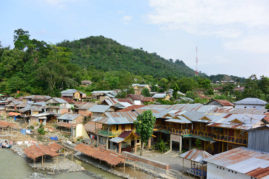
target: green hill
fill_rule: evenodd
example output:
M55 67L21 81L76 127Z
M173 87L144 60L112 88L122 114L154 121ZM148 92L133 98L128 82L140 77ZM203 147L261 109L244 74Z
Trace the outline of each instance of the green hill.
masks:
M194 76L194 71L186 65L183 61L177 60L174 62L171 60L167 60L161 57L155 53L149 53L141 49L136 49L122 45L115 41L111 39L106 38L102 36L92 36L90 37L73 41L64 41L56 45L69 48L72 52L72 62L79 65L86 67L94 67L98 69L106 71L119 70L126 70L132 73L139 75L151 75L158 78L165 77L173 77L190 76Z

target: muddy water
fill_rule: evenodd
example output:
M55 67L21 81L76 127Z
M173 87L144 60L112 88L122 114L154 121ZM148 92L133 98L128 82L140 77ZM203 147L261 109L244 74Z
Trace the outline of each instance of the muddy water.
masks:
M116 176L106 172L87 164L83 163L82 162L82 166L87 170L82 172L64 173L57 175L48 175L40 173L38 173L32 170L27 164L25 160L13 152L7 149L0 149L0 179L54 179L86 179L105 178L118 179L120 178Z

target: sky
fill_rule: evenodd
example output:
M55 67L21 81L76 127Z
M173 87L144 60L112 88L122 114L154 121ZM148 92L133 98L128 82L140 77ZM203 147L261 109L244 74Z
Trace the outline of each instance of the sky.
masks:
M29 31L32 38L45 41L49 43L56 43L65 40L75 40L91 36L102 35L115 40L122 44L135 48L142 48L146 51L151 53L155 52L167 59L177 59L182 60L190 67L195 69L195 48L198 47L198 70L210 75L215 74L226 74L244 77L248 77L253 74L269 76L269 0L212 0L7 0L9 1L0 0L0 39L2 46L8 46L13 47L13 33L15 29L22 28Z

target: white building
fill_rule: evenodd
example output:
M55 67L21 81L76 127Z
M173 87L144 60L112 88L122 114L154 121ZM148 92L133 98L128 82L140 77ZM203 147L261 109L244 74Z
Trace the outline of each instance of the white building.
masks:
M239 147L213 156L206 159L207 165L207 179L257 179L269 179L269 153L261 152L249 149L243 147Z
M257 98L247 98L243 99L234 103L235 104L235 108L252 108L261 109L265 109L265 107L267 103L267 102Z

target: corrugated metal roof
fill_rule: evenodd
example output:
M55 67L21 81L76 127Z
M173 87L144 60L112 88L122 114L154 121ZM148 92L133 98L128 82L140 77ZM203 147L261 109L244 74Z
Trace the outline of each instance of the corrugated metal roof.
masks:
M89 109L90 112L103 113L107 111L109 111L107 110L111 107L108 105L95 105L90 108Z
M58 119L63 120L68 120L72 121L79 117L81 115L79 114L71 114L68 113L64 114L59 117L58 118Z
M196 149L192 149L192 150L186 152L180 155L180 157L185 159L190 160L201 163L207 158L212 156L212 155L205 151Z
M46 102L48 104L56 104L57 103L64 104L69 103L67 101L61 98L59 98L55 97L51 99Z
M154 98L161 99L166 97L166 93L157 93L152 96Z
M119 143L125 140L124 139L124 138L119 137L115 137L111 139L110 140L110 141L115 143Z
M77 109L89 109L95 105L97 104L94 103L86 103L84 104Z
M260 170L260 171L259 175L266 174L265 176L269 176L269 153L256 151L254 150L242 147L239 147L219 154L217 154L207 159L204 159L209 163L211 163L240 173L255 177L257 177L257 173L255 173L255 176L253 171L257 171L257 169L266 169L264 170Z
M267 103L267 102L257 98L247 98L240 100L234 103L237 105L266 105Z
M126 112L105 112L105 116L104 117L100 117L93 119L93 121L104 124L112 125L113 124L132 124L136 119L138 115L138 113L130 111Z
M265 116L266 115L261 115L243 114L230 114L226 116L228 117L222 117L218 120L214 121L214 122L209 124L208 126L212 127L231 128L237 129L248 130L259 127L262 125L262 120Z
M190 121L183 116L177 116L177 118L175 119L173 118L165 120L166 122L179 123L186 124L187 123L191 123L191 121Z

